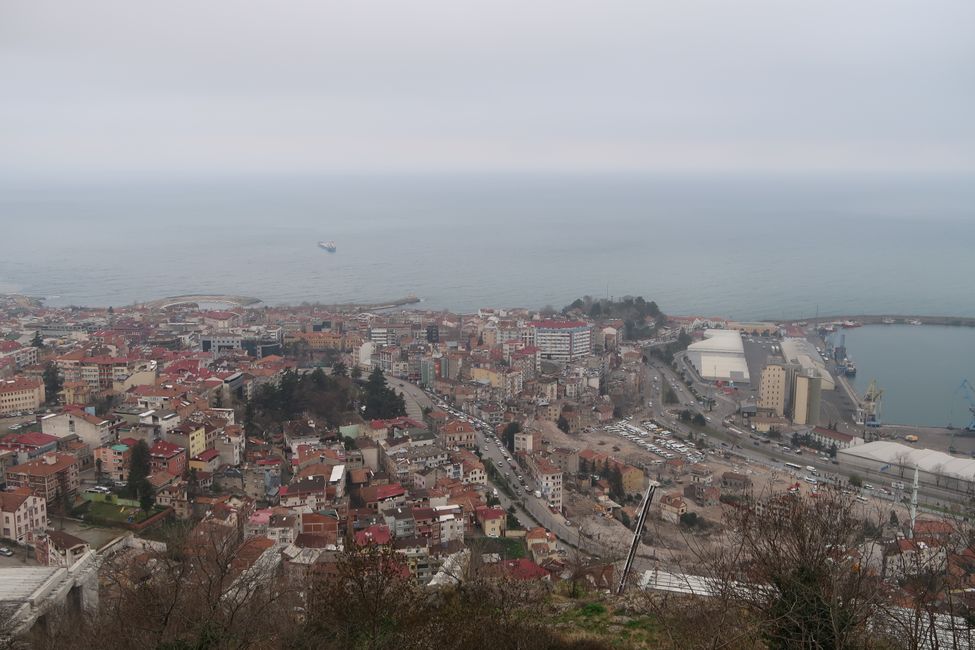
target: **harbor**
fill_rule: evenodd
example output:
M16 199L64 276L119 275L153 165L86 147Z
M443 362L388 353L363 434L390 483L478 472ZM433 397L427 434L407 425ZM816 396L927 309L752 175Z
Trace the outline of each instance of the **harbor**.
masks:
M975 392L967 377L975 371L975 331L971 330L971 320L956 317L862 316L820 319L810 337L831 361L837 389L823 395L822 422L835 424L839 430L861 436L866 440L881 439L902 441L915 446L968 456L975 454L975 432L969 431L975 417ZM863 325L823 332L823 325L846 321ZM925 327L909 325L919 320Z

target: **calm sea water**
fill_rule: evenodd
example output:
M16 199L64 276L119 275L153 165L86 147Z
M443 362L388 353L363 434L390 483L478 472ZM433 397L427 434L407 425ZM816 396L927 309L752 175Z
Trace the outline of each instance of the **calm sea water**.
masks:
M466 310L488 305L561 306L581 295L643 295L671 313L703 313L740 318L776 318L816 314L877 312L975 315L970 269L966 265L975 236L975 184L968 179L829 179L669 177L583 177L428 176L389 178L247 179L231 181L59 186L0 185L0 290L49 297L50 304L117 305L182 293L229 293L251 295L269 302L384 300L415 293L429 306ZM331 255L315 247L320 239L335 239L339 250Z
M975 328L938 326L879 325L845 330L847 353L856 361L858 373L853 384L862 396L872 379L884 390L881 419L886 422L935 426L967 426L972 419L968 403L958 389L963 379L968 378L975 383Z

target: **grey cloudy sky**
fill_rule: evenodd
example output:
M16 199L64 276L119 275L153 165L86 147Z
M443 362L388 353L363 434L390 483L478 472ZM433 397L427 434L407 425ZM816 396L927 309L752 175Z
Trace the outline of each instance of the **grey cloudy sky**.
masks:
M25 175L473 170L585 171L634 170L758 170L975 171L975 0L593 0L443 0L202 0L0 0L0 175Z

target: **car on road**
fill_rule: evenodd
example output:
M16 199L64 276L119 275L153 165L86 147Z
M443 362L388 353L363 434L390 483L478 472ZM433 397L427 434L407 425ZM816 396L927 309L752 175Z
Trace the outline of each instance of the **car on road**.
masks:
M0 555L2 555L6 557L13 557L14 555L13 551L10 549L6 547L0 547Z

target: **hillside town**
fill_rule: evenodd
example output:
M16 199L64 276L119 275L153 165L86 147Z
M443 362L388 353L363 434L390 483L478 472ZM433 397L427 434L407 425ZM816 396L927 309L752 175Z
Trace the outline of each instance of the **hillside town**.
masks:
M409 578L422 587L451 583L472 566L484 575L542 583L548 588L615 593L645 497L656 492L635 558L644 587L657 570L688 567L687 536L722 543L728 508L768 514L787 510L789 501L853 485L836 454L869 443L820 422L820 374L764 356L752 389L742 340L757 339L771 353L789 345L790 326L669 317L643 298L577 301L560 311L488 308L469 314L399 308L373 311L315 306L202 305L194 301L114 308L49 308L33 300L9 295L0 304L0 466L1 575L17 576L22 591L0 589L0 600L11 608L17 633L29 632L65 592L42 592L56 574L83 591L82 606L97 609L106 559L142 562L140 551L176 544L186 553L200 553L216 539L229 546L233 576L261 570L299 580L335 576L344 555L355 549L383 549ZM893 588L915 563L945 562L954 576L950 589L975 583L970 548L956 545L957 530L941 518L917 516L901 498L912 479L902 472L897 500L858 491L859 507L877 510L880 545L845 550ZM768 455L770 447L782 454L807 453L801 464Z

